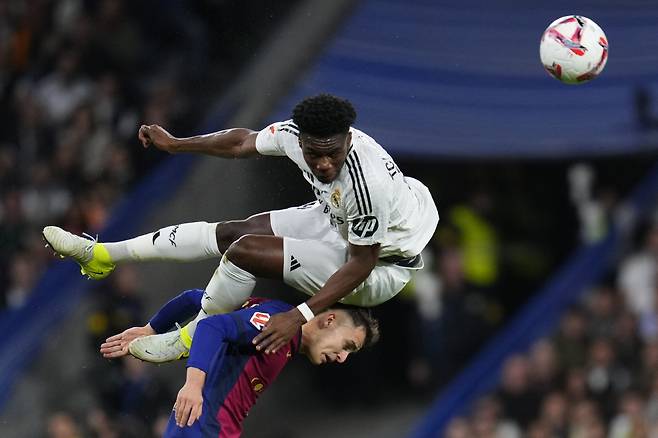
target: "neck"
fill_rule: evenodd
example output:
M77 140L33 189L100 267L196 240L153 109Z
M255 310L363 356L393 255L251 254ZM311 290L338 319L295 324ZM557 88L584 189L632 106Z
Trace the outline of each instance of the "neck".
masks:
M310 325L307 321L301 328L302 333L301 336L299 351L302 354L307 355L307 347L310 343L311 337L311 330Z

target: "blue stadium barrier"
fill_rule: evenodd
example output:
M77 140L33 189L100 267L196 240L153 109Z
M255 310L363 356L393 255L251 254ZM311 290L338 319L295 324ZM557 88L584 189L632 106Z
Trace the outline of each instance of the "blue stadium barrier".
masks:
M412 438L437 438L453 417L464 414L472 402L478 397L493 389L499 380L499 374L504 360L512 354L526 350L533 342L551 333L566 309L580 299L586 288L600 279L615 260L622 241L623 231L613 226L606 238L596 244L580 247L545 287L541 289L507 326L484 348L465 370L460 374L442 391L425 416L410 436ZM658 198L658 164L648 174L629 196L626 202L627 207L631 208L637 218L644 216Z

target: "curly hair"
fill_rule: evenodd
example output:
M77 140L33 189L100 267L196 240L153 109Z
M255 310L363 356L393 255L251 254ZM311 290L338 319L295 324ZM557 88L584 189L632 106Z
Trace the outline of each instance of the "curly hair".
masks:
M356 112L352 104L347 100L328 94L319 94L319 95L307 98L298 103L293 110L292 118L294 123L299 127L300 132L316 137L328 137L337 134L342 134L347 133L356 119Z

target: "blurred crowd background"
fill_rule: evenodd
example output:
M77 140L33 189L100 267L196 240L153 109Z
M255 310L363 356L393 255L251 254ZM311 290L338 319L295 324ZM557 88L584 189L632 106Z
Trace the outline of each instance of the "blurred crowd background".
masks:
M448 438L469 437L582 437L593 438L652 437L658 435L658 321L656 309L658 246L658 223L655 219L643 226L638 241L618 263L614 272L603 282L592 287L581 302L567 311L553 335L536 341L526 354L516 354L506 359L501 374L499 387L493 392L481 398L472 406L468 416L453 419L446 432Z
M45 224L58 223L76 233L99 231L106 222L111 208L139 177L144 176L164 156L156 152L146 154L137 146L136 135L140 124L159 124L181 135L188 133L199 121L212 97L225 90L253 50L285 13L292 1L277 2L275 14L268 14L266 2L253 3L249 6L232 5L228 14L221 2L201 1L195 3L147 1L130 4L120 0L85 1L81 0L0 1L0 193L2 200L0 207L0 282L7 285L0 295L1 306L19 307L47 262L47 252L42 249L40 231ZM238 20L251 7L261 7L266 11L248 20ZM241 38L230 37L239 30Z
M43 225L56 224L72 232L96 235L107 224L115 205L164 159L166 154L142 148L135 137L140 123L158 123L179 136L195 134L215 97L226 93L258 50L298 4L299 0L236 2L230 1L0 0L0 309L6 313L21 308L53 258L40 236ZM383 323L383 341L373 350L359 355L346 366L315 370L297 366L290 373L303 373L309 395L321 400L320 409L371 412L370 421L376 421L378 409L407 401L417 407L416 416L514 314L578 246L599 242L624 214L622 200L657 160L651 149L645 153L596 157L579 156L546 160L489 160L395 157L402 170L428 184L438 203L442 222L424 255L426 267L398 297L374 310ZM506 359L497 389L479 400L437 436L514 438L519 437L658 437L658 207L654 211L627 239L612 271L567 312L553 335L537 341L528 352ZM69 359L80 385L52 390L37 424L41 436L52 438L161 436L181 380L136 360L103 361L96 352L104 338L145 321L174 291L153 299L135 267L127 265L91 288L84 306L84 360ZM293 167L276 174L272 208L282 208L311 197ZM638 130L655 130L649 91L640 88L636 100ZM282 425L253 436L297 437ZM301 297L289 291L276 296L293 301ZM15 427L10 422L0 424L0 430ZM260 166L280 165L268 160ZM188 287L203 286L204 279ZM377 138L386 148L387 138Z

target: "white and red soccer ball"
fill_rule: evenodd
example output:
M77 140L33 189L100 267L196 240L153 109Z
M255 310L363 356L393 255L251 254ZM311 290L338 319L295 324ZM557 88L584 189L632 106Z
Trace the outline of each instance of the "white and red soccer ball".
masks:
M549 74L564 83L569 84L581 84L597 77L605 67L608 56L608 41L602 29L593 20L577 15L569 15L553 21L543 33L540 45L540 56L542 64Z

